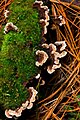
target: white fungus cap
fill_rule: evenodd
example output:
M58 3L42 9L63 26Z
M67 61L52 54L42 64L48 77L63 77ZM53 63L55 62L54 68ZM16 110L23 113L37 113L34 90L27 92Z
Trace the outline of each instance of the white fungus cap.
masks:
M33 107L33 103L30 103L27 107L27 109L31 109Z
M66 53L68 52L64 51L60 53L56 52L54 54L55 58L62 58L68 54Z
M11 116L14 116L16 114L15 110L13 110L9 109L8 112Z
M49 47L49 45L45 43L41 45L43 46L41 47L48 49Z
M47 67L47 72L50 74L52 74L56 69L61 67L61 64L57 65L54 64L52 67L50 66Z
M45 81L43 79L40 84L41 86L45 85Z
M33 87L29 87L29 88L32 92L34 95L35 93L35 97L38 93Z
M43 4L43 2L41 1L37 1L37 0L33 3L35 4L36 3L40 4L41 7Z
M68 54L66 53L68 52L64 51L60 53L56 52L54 54L54 62L55 64L59 64L59 58L62 58L66 56Z
M49 21L48 23L46 19L45 22L44 31L44 35L47 34L47 26L49 25Z
M26 101L25 103L25 107L27 107L27 106L29 102L30 101Z
M16 117L20 117L21 116L21 112L18 113L17 111L15 115Z
M12 118L12 117L9 113L7 109L6 108L5 113L6 117L8 118Z
M47 34L47 28L48 27L44 26L44 34Z
M43 23L44 21L45 25L43 26L48 26L49 24L49 22L45 19L40 19L40 23Z
M18 30L18 27L16 26L11 22L10 22L8 23L7 23L4 29L4 33L8 32L10 29L9 27L11 26L14 30Z
M27 107L27 109L31 109L33 106L33 101L34 103L36 99L35 98L38 92L32 87L29 87L30 91L31 89L32 95L29 101L28 100L24 103L23 103L21 107L16 109L17 110L10 110L12 109L6 110L5 109L5 114L7 118L12 118L13 116L20 117L23 110L25 110Z
M40 23L45 22L45 20L44 19L40 19Z
M23 113L22 112L24 109L22 105L18 110L17 112L19 113Z
M40 74L36 74L38 75L34 78L39 79L40 78Z
M24 103L22 103L22 107L25 108L26 108L26 104ZM28 105L28 104L27 103L27 105Z
M30 99L30 103L35 102L36 98L35 100L35 96L34 93Z
M40 23L43 23L44 21L45 25L43 26L44 30L44 34L48 33L47 32L47 27L49 24L49 23L46 19L44 20L45 19L40 19Z
M47 27L49 24L49 22L48 22L50 19L48 14L49 12L49 10L47 6L43 6L43 2L42 1L38 1L37 0L33 3L36 4L36 3L40 5L39 7L41 7L38 9L42 10L40 9L44 9L45 13L45 19L41 19L40 22L40 23L45 22L45 25L42 27L44 28L43 35L47 34Z
M44 26L48 26L49 24L49 23L46 19L45 21L46 25Z
M60 51L63 51L66 47L67 46L65 42L66 41L58 41L54 43L57 45L62 45L62 48L61 46Z
M22 109L23 111L22 107L20 108L16 111L14 110L10 110L9 108L8 112L10 116L14 116L19 117L21 116Z
M49 48L51 52L51 54L54 54L55 53L57 49L55 45L51 43L49 44Z
M64 50L63 52L59 54L59 58L62 58L66 56L67 54L66 50L65 52Z
M38 55L40 60L36 62L36 66L38 66L38 67L43 65L47 60L48 58L48 54L42 50L38 50L37 52L36 50L36 55Z
M57 56L54 56L54 62L55 64L59 64L59 60Z
M43 8L45 10L49 11L49 10L47 6L41 6L41 8Z
M9 17L8 16L9 11L7 10L5 10L4 13L5 18Z
M50 12L46 11L45 12L45 16L47 21L51 20L50 19L48 13Z
M47 26L49 25L49 21L48 23L46 19L44 20L45 19L40 19L40 23L42 23L44 22L43 30L44 28L43 34L46 34L47 32Z

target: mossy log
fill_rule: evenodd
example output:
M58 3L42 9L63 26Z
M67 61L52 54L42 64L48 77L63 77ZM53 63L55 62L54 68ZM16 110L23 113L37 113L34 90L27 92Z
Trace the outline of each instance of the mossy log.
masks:
M33 4L34 0L14 0L14 2L9 6L10 14L9 19L8 17L8 22L13 22L13 24L17 26L19 30L18 31L18 32L13 31L9 31L8 33L4 35L4 38L2 42L0 53L0 104L6 109L15 109L21 105L29 96L29 94L28 89L23 86L24 81L25 82L29 82L29 80L33 78L38 73L38 69L35 65L36 57L35 58L35 53L38 48L39 42L40 44L41 33L41 29L39 23L39 15L37 10L35 9L33 9Z

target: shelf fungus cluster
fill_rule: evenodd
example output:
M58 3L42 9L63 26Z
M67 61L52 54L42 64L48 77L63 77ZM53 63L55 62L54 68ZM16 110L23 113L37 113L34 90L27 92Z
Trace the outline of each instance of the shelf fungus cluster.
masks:
M42 1L38 1L36 0L33 5L33 7L37 8L40 14L40 23L42 27L42 35L48 34L47 33L47 27L49 24L49 19L50 21L49 14L49 10L47 6L44 6Z
M16 26L11 22L10 22L8 23L7 23L4 29L4 32L5 34L12 30L13 31L18 31L18 27Z
M56 69L61 67L61 63L60 63L59 59L64 57L68 54L67 53L65 50L66 45L65 41L56 41L58 42L53 43L55 44L51 43L49 45L45 43L41 45L43 46L41 47L45 50L40 50L36 51L37 59L36 64L35 62L36 66L40 67L38 66L44 66L42 65L48 61L47 68L46 68L48 73L51 74L56 70Z
M23 110L27 109L31 109L33 106L33 102L35 102L37 93L38 93L33 87L29 87L29 91L30 95L29 99L24 103L21 104L23 105L15 110L10 110L12 109L7 110L6 108L5 113L5 114L7 118L11 118L15 116L16 117L20 117L22 113Z

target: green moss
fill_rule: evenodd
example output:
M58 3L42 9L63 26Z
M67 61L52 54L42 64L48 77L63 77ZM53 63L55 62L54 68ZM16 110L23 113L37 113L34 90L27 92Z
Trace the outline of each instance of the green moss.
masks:
M33 46L37 46L40 40L40 36L41 32L39 31L41 31L39 23L39 19L37 10L35 9L33 9L33 2L36 0L26 0L28 1L24 0L25 1L21 0L14 0L14 4L13 2L11 6L10 5L10 9L12 12L10 16L9 17L9 21L7 22L12 22L18 27L20 31L22 31L24 35L26 40L30 41L30 39L33 43ZM13 10L14 7L14 12ZM18 7L15 7L16 6Z
M4 39L3 44L1 50L1 56L2 58L1 59L3 67L4 65L3 70L4 70L3 73L4 77L7 77L5 78L10 80L12 76L16 76L17 73L20 80L21 78L23 82L24 81L27 81L38 72L36 67L35 64L35 50L32 46L31 48L28 44L30 43L26 40L25 41L25 36L24 38L23 34L19 33L9 32L9 33L5 35L5 41ZM5 74L6 73L8 74Z
M7 108L8 109L12 108L10 109L14 109L18 107L22 104L23 101L24 103L24 99L25 101L28 97L29 96L27 92L23 86L22 85L20 81L17 81L12 78L12 80L11 81L3 79L4 78L0 78L0 105L1 103L4 107L5 110Z
M1 30L0 28L0 52L1 50L2 42L4 39L3 26Z
M24 81L28 81L27 82L34 76L38 73L38 70L36 66L35 65L35 52L38 48L38 43L39 45L40 39L41 29L39 25L39 20L38 11L34 9L32 7L34 0L14 0L14 1L10 6L11 14L9 17L8 22L12 22L19 28L19 32L11 31L8 34L4 35L4 40L2 40L2 42L0 54L0 104L2 104L3 105L5 109L14 109L21 105L21 103L27 99L29 95L28 91L24 87L23 85L22 85Z

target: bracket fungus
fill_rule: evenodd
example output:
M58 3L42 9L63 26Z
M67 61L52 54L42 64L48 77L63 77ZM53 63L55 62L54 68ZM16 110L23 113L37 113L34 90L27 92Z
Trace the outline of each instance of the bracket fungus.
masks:
M33 5L35 7L39 10L40 16L40 22L43 29L42 34L43 37L46 33L47 35L47 27L49 24L50 17L49 16L49 10L47 6L44 6L42 1L38 1L36 0Z
M55 45L59 46L60 44L61 46L60 51L63 51L66 47L67 46L65 41L58 41L54 43L56 44Z
M38 93L33 87L29 87L29 91L31 95L29 99L24 103L22 103L22 106L14 110L9 109L8 111L6 108L5 113L5 114L7 118L12 118L13 116L18 117L20 117L22 113L23 110L27 109L31 109L33 106L33 102L35 102L37 93Z
M51 74L54 72L55 72L56 69L61 67L61 64L56 65L58 64L53 64L51 67L51 65L47 67L47 71L50 75Z
M64 51L66 46L67 46L65 42L66 41L56 41L58 42L53 43L55 44L51 43L49 45L46 43L42 44L42 49L43 47L46 51L47 52L44 51L41 52L44 53L43 57L42 55L39 55L39 59L36 63L37 66L39 67L40 64L42 67L43 63L47 62L45 61L50 61L51 64L47 65L47 71L49 74L53 74L51 73L55 72L55 70L61 67L61 63L59 63L59 58L62 58L66 56L68 54L66 53L68 52ZM61 46L59 52L58 50L58 46ZM37 55L39 54L37 53L42 51L38 50L36 53L38 54L35 55Z
M51 43L50 42L49 47L51 54L54 54L55 53L57 49L55 45Z
M48 49L49 47L49 45L45 43L44 44L43 42L42 47Z
M8 23L7 23L4 29L4 32L5 34L12 30L13 31L18 31L18 27L16 26L11 22L10 22Z
M8 110L5 110L5 114L7 118L11 118L13 117L9 114Z
M41 86L45 85L45 80L42 79L40 85Z
M42 51L39 50L35 52L37 53L36 54L38 57L37 56L38 60L36 62L36 66L39 66L37 67L41 66L47 61L48 57L47 53L41 50Z

